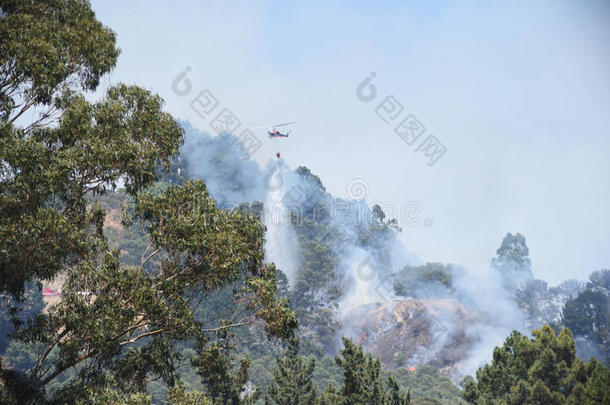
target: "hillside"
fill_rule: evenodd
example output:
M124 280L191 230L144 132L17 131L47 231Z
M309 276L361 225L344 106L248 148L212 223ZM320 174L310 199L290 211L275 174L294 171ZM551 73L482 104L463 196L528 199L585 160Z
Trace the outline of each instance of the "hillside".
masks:
M610 270L607 266L610 189L604 188L608 170L607 59L610 8L599 4L460 2L259 2L225 3L111 2L99 0L0 0L0 405L610 405Z
M343 322L354 335L350 336L364 348L378 357L387 368L395 368L399 366L416 367L420 365L432 365L448 375L454 374L454 368L467 354L473 343L474 337L469 336L469 329L475 321L471 314L455 299L409 299L383 304L379 303L363 305L352 309L343 315Z

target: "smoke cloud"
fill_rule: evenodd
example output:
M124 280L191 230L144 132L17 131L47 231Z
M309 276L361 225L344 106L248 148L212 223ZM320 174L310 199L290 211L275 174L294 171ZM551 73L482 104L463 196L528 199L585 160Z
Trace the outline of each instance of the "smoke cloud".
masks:
M287 276L293 289L299 274L301 253L297 232L303 218L318 222L325 231L321 238L338 259L335 268L336 282L342 293L337 303L335 317L343 326L339 333L361 341L364 327L361 321L369 312L382 308L389 326L396 321L391 313L414 314L427 319L429 339L412 353L409 364L454 362L449 373L457 380L490 360L493 347L500 345L514 329L529 334L526 316L515 300L515 288L531 282L532 276L511 284L491 266L487 271L476 271L452 265L447 267L451 273L451 282L449 286L426 280L414 284L410 295L397 295L394 287L404 267L424 265L399 239L389 218L380 218L371 204L365 201L366 192L360 183L352 185L356 199L335 198L325 191L322 181L305 169L292 170L282 159L271 158L263 169L250 159L241 142L230 133L213 137L194 128L184 121L186 139L181 155L188 170L193 176L204 179L211 194L221 207L230 208L241 203L264 202L263 220L266 227L266 260L274 262ZM391 326L376 331L380 340ZM413 300L416 310L402 304L405 300ZM399 223L411 220L407 217L399 218ZM401 209L389 212L400 215Z

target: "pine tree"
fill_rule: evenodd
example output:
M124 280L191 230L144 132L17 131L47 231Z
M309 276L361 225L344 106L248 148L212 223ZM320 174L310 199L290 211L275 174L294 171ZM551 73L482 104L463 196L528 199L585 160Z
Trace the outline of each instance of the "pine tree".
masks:
M276 358L277 367L274 371L274 379L269 388L266 400L266 404L289 405L309 405L314 403L317 395L312 379L312 375L315 367L315 360L306 361L303 357L299 355L299 338L293 337L289 341L283 357Z
M507 233L502 242L500 247L496 250L497 256L491 260L492 268L500 274L505 285L513 290L524 286L529 281L533 279L533 274L531 268L531 261L529 257L529 250L527 246L525 237L519 233L515 234Z
M232 336L227 329L221 329L217 334L217 340L208 344L207 339L203 338L198 340L196 346L199 356L192 360L192 364L196 366L209 395L215 404L221 405L248 405L254 402L261 394L260 389L250 396L246 396L244 392L244 386L248 383L250 360L243 358L238 362L234 359L235 347L231 340Z
M388 400L385 402L389 405L410 405L410 392L407 393L407 397L403 397L400 393L400 387L397 381L394 378L390 377L388 379L388 385L390 389Z
M592 273L586 289L566 302L562 310L561 325L571 330L576 337L584 338L579 340L579 354L584 357L593 354L597 356L599 360L607 366L610 366L610 344L609 319L610 297L610 270L602 270Z
M607 403L610 398L610 371L593 358L588 364L576 357L575 344L570 330L566 328L557 337L551 327L546 326L532 332L534 339L530 339L516 331L511 334L502 347L495 347L491 365L486 365L477 371L477 382L471 376L463 380L463 398L470 403L479 404L501 403L510 404L542 404L546 405L581 404L598 404Z
M343 404L398 405L408 404L407 399L399 393L400 389L398 384L394 379L390 378L388 382L389 390L387 390L380 375L381 369L381 363L379 359L374 359L370 353L364 353L362 347L356 345L349 339L343 338L344 349L340 351L341 356L335 359L336 363L344 369L344 383L342 388Z

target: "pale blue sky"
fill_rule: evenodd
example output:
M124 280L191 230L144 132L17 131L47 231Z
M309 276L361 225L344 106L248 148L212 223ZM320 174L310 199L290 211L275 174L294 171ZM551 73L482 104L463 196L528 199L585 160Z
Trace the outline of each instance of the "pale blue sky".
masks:
M197 116L188 105L193 96L179 97L171 91L171 81L188 65L194 93L207 88L247 126L296 120L294 136L283 143L282 154L290 166L306 165L320 176L331 193L346 197L346 186L356 177L369 183L369 200L401 206L412 200L423 204L423 216L433 218L433 227L405 228L401 236L406 246L423 260L459 263L484 271L506 232L522 232L528 240L535 275L554 283L570 277L584 278L591 272L610 265L610 1L518 1L495 2L469 1L351 1L309 2L253 1L101 1L92 2L99 19L117 32L122 53L116 69L103 85L118 81L139 84L161 94L170 112L207 131L209 122ZM391 94L447 147L447 153L432 168L422 154L403 142L374 112L379 100ZM367 105L356 98L356 86L373 71L379 98ZM262 164L274 154L275 146L263 138L264 146L253 157Z

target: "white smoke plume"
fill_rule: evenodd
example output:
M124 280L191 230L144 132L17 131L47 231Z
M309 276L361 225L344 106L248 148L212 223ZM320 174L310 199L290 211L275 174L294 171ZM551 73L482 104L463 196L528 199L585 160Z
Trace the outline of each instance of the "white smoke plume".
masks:
M328 231L323 240L332 248L338 258L335 271L343 294L338 304L337 317L344 325L340 333L354 336L358 334L349 323L349 314L359 313L357 307L391 303L408 298L395 295L393 286L394 276L407 265L412 266L423 264L405 247L391 230L371 232L373 228L383 225L372 213L372 206L363 199L349 200L334 198L326 192L319 179L308 173L293 170L281 159L271 158L264 170L251 160L238 139L228 133L213 137L196 130L188 123L182 123L187 133L181 155L189 172L194 176L204 179L211 194L220 206L229 208L244 202L262 201L265 207L263 219L266 226L266 260L274 262L287 276L292 287L298 277L300 252L295 227L303 225L295 222L291 212L298 212L296 218L302 218L305 213L310 213L315 221L321 220ZM435 339L429 346L421 349L413 361L427 361L449 345L455 336L465 336L473 342L469 350L463 353L454 377L471 374L480 366L491 359L493 347L500 345L514 329L529 335L524 314L515 301L514 291L509 288L498 272L490 268L483 271L473 271L454 266L451 288L447 288L434 283L420 284L411 298L455 300L471 314L474 321L467 324L459 317L437 315L434 320L442 325L434 331Z

